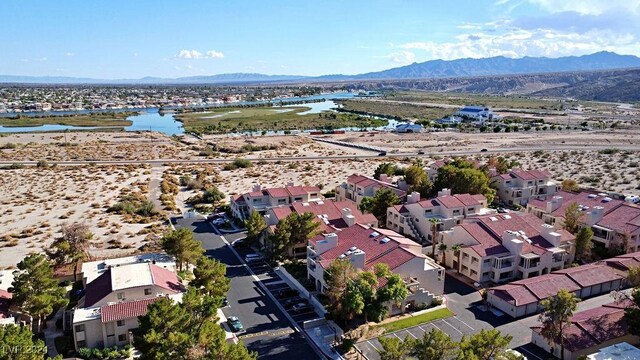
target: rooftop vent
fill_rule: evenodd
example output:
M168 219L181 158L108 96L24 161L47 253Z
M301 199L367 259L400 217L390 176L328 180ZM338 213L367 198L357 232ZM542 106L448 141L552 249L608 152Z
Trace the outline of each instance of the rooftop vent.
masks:
M602 202L608 203L609 202L612 200L610 197L606 197L602 199Z
M605 193L599 193L598 196L605 197L608 195Z
M343 259L347 256L343 254L342 254L337 258L342 259Z
M589 194L588 197L589 199L593 199L597 198L597 195L595 194Z
M345 256L349 256L354 252L350 250L344 253Z
M387 237L385 237L381 239L380 242L384 244L389 242L391 240Z
M303 201L302 206L309 206L309 203L305 202L304 203Z
M358 247L354 246L349 249L350 251L354 251L358 249L356 248Z
M317 201L317 204L320 205L324 205L324 202L322 201Z
M373 231L370 235L371 238L374 238L380 235L379 233L374 231L374 233Z
M495 217L489 217L489 219L493 222L497 221L499 220Z
M511 216L509 215L503 215L504 219L511 219Z

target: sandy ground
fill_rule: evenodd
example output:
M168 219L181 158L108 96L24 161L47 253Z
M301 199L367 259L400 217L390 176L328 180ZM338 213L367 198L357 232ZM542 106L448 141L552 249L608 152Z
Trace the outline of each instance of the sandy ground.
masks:
M88 160L122 160L153 159L185 159L194 156L194 151L187 145L176 141L163 134L157 133L100 132L71 132L66 135L66 143L64 133L22 134L13 134L0 137L0 160L11 161L38 161L42 160L53 161ZM16 144L15 148L1 149L8 144Z
M59 236L61 224L78 222L87 224L95 236L90 249L92 256L103 257L129 253L143 244L149 229L144 229L153 224L131 224L124 222L122 216L107 213L107 208L115 203L122 189L127 188L136 191L145 191L151 174L150 170L145 166L102 167L98 166L41 168L30 167L16 170L4 170L0 172L0 252L0 268L14 266L29 252L39 252L48 247L55 237Z

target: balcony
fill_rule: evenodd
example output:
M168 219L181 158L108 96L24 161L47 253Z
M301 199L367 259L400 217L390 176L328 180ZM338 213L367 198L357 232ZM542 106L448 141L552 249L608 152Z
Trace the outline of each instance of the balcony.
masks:
M507 257L495 258L493 262L493 266L491 267L495 270L499 270L497 271L500 272L505 269L509 269L510 271L513 267L514 263L514 256L509 256Z

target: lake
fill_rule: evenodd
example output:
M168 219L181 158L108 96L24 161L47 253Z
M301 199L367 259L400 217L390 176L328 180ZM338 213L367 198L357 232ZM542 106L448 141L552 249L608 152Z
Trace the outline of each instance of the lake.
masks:
M175 120L172 114L167 114L161 115L158 108L145 108L139 109L117 110L120 111L140 111L140 115L131 116L126 119L132 121L132 125L123 128L126 131L155 131L164 133L170 136L184 133L181 122ZM0 126L0 133L31 132L78 130L86 130L101 129L98 127L85 127L61 125L41 125L43 126L23 127L8 127ZM328 100L323 102L318 102L303 104L285 105L273 107L281 111L288 107L302 106L309 107L310 110L300 113L300 115L307 114L318 113L329 110L336 105L334 101ZM278 104L281 99L283 104L292 101L308 101L320 99L342 99L354 97L354 93L335 93L331 94L324 94L298 98L278 99L271 101ZM60 115L74 112L57 112L47 113L39 112L32 115L37 115L56 114ZM262 102L242 102L227 105L249 104L260 103ZM88 113L91 111L78 111L77 113ZM23 115L28 115L28 113L23 113Z

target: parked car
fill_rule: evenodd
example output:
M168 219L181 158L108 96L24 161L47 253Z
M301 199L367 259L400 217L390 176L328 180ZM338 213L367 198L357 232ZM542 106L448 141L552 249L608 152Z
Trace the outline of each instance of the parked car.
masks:
M420 155L421 155L425 154L424 150L420 150L416 153Z
M301 297L297 296L296 296L283 302L282 304L285 309L290 309L297 304L303 303L307 303L307 300Z
M296 304L292 307L292 311L297 313L310 311L314 309L314 307L310 304L305 302L301 302L301 303Z
M230 328L233 332L239 332L244 330L244 328L238 317L234 316L232 316L227 319L227 322Z
M235 248L239 248L237 249L244 248L248 248L249 246L248 242L243 238L244 239L239 239L232 242L231 245Z
M246 263L258 262L263 260L263 258L261 255L253 253L249 254L247 254L244 259Z
M289 288L284 288L286 289L282 289L275 291L274 291L273 295L278 298L283 298L288 297L299 296L299 291L295 289Z
M378 156L386 156L387 154L387 152L386 151L382 151L378 153Z
M484 148L479 151L481 152L485 152L489 151L485 148Z
M225 307L229 305L228 300L226 297L224 299L223 297L222 303L222 307Z
M227 221L223 218L218 218L214 220L213 219L212 224L217 225L221 225L225 223Z

